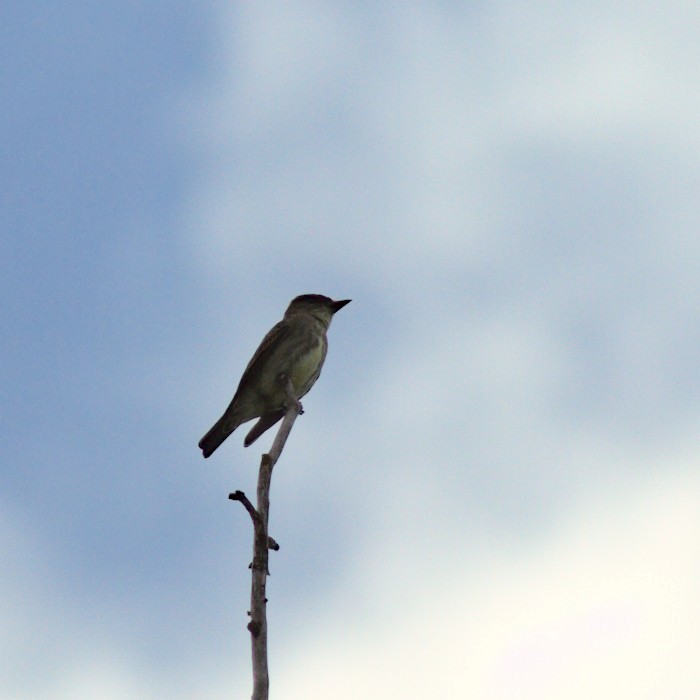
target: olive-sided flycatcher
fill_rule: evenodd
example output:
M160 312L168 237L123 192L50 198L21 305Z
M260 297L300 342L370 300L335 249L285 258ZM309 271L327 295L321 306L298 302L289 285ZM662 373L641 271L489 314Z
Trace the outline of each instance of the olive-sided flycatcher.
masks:
M288 385L290 381L294 399L298 401L309 391L319 377L327 352L327 331L334 314L351 300L334 301L326 296L315 294L305 294L297 297L291 301L282 319L266 335L250 361L244 372L232 401L222 416L198 443L205 458L209 457L228 436L240 425L255 418L260 418L244 439L244 446L248 446L283 417L289 405Z

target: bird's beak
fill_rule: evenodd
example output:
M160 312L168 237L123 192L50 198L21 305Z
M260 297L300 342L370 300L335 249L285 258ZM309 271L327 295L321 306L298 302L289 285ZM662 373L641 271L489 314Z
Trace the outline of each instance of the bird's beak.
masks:
M332 305L332 309L333 313L335 313L349 303L350 303L351 300L347 300L333 301L331 307Z

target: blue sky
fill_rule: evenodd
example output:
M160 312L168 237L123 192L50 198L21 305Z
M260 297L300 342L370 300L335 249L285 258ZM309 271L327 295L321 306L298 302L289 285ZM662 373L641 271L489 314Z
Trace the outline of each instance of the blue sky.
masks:
M2 429L0 476L0 684L5 698L220 698L249 696L248 575L252 534L245 512L226 498L238 487L253 494L260 452L273 436L244 451L240 432L204 463L195 444L228 403L250 354L293 296L310 291L354 300L334 321L324 376L309 396L273 477L271 531L283 548L272 556L269 590L270 658L273 696L286 698L429 697L496 699L694 697L700 690L696 665L700 528L698 470L700 241L698 237L700 10L692 3L515 3L488 4L230 3L34 3L2 10L2 294Z

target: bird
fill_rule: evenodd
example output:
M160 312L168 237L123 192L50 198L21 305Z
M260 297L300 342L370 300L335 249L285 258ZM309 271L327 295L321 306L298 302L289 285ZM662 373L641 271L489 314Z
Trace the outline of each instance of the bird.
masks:
M334 314L349 303L349 299L337 301L321 294L305 294L295 297L289 304L282 319L266 334L243 373L232 401L223 414L199 442L204 458L208 458L237 427L255 418L260 418L246 436L244 442L246 448L283 417L292 400L297 402L308 393L318 378L325 360L328 345L326 334Z

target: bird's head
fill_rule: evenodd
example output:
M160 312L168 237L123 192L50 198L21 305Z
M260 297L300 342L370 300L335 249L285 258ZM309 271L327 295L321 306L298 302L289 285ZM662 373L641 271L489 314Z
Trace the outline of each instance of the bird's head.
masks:
M298 313L306 313L315 317L326 325L329 325L333 315L352 300L344 300L336 301L323 295L317 294L306 294L298 296L291 301L285 313L285 317Z

